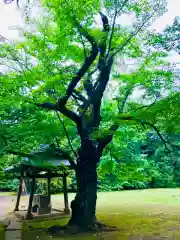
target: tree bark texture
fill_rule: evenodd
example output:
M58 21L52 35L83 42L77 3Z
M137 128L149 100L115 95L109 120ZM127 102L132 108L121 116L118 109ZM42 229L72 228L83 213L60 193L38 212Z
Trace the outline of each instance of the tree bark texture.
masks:
M72 214L69 223L69 225L75 225L84 228L91 228L94 224L96 220L96 214L95 216L96 210L97 188L97 163L99 159L96 146L93 145L92 141L87 141L86 144L82 144L81 149L80 147L79 154L77 164L76 172L77 188L77 192L75 198L71 203Z

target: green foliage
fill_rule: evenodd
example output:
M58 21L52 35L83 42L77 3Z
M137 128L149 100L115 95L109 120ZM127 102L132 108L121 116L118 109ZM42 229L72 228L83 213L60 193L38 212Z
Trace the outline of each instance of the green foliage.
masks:
M175 69L169 64L166 52L154 48L159 36L153 42L152 37L144 30L149 24L149 18L152 14L154 18L160 16L165 10L166 1L162 0L152 1L135 1L130 0L117 17L123 14L134 15L134 26L125 26L121 24L115 24L112 36L112 47L111 51L117 53L111 72L110 83L117 83L117 93L114 98L112 89L107 85L106 90L110 89L110 97L104 97L101 107L101 122L99 127L93 129L90 135L95 141L114 134L114 138L110 145L105 149L101 162L98 167L99 181L99 190L112 190L153 187L160 187L179 186L180 176L178 175L179 157L175 168L171 157L168 153L160 140L157 144L148 141L147 133L151 132L152 124L156 126L165 138L173 134L179 134L180 128L180 110L179 106L180 94L173 91L174 75ZM2 156L0 160L2 169L22 159L18 158L13 159L10 150L26 154L31 153L39 148L40 144L55 144L68 152L71 156L76 161L72 148L77 152L81 143L76 126L70 119L55 111L46 111L37 105L46 102L55 104L60 97L64 95L68 85L79 68L84 62L84 44L86 48L86 55L91 51L85 38L83 45L81 33L77 26L77 22L83 26L83 31L88 33L96 39L106 34L94 26L94 19L99 10L99 2L95 0L45 1L44 0L44 12L34 24L34 31L26 29L24 33L24 38L20 42L0 44L0 56L8 68L8 72L0 74L0 84L1 88L0 97L0 152ZM104 2L111 23L113 21L114 11L122 6L123 1L106 1ZM121 71L118 61L122 59L131 60L135 65L135 71ZM87 73L83 76L76 89L83 95L87 97L83 85L90 71L95 69L96 60ZM80 103L71 97L67 105L68 109L78 114L80 113ZM62 191L62 183L58 180L54 180L51 185L54 193ZM144 156L141 148L144 144L148 145L153 153L151 156ZM46 192L46 185L45 181L39 181L37 191ZM69 181L70 189L75 189L75 177L71 176ZM178 27L176 22L172 29L166 30L174 36ZM139 94L136 100L132 95L139 90L145 91L143 95ZM147 19L138 35L132 33L137 31L145 19ZM119 128L115 133L110 127L114 124L118 124ZM94 74L92 80L93 85L98 79ZM11 189L16 187L16 183L12 183ZM130 36L132 36L130 43L126 45ZM176 138L175 145L179 144ZM5 179L2 172L1 178ZM5 185L9 186L8 180ZM124 44L125 46L119 51Z
M179 54L180 52L180 41L179 37L180 31L180 17L176 17L172 25L167 27L166 28L163 33L157 34L155 34L153 39L153 44L157 47L162 47L168 51L174 50L175 51Z

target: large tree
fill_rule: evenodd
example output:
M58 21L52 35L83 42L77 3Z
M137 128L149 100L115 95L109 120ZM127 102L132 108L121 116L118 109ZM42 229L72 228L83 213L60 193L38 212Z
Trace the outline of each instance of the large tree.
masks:
M38 21L35 28L31 28L35 22L30 23L24 34L26 39L16 44L3 45L1 53L12 72L6 76L2 76L2 82L13 84L12 106L29 109L26 121L38 131L42 131L35 124L39 122L34 112L38 112L39 119L43 122L43 115L53 126L53 118L57 117L64 131L71 150L71 164L76 173L77 191L75 198L71 203L72 213L68 226L73 225L84 228L93 227L96 223L97 175L97 167L103 154L104 149L111 143L115 134L120 135L119 129L124 123L141 124L155 130L160 138L164 141L158 129L155 125L161 117L157 113L157 107L153 112L148 110L156 103L164 90L170 91L172 80L172 73L163 58L167 56L164 52L156 51L149 43L149 38L146 34L146 30L153 19L164 13L166 3L164 0L148 1L136 1L126 0L104 1L104 8L99 12L99 5L96 0L86 1L79 0L73 1L53 1L44 2L45 13ZM46 138L46 133L50 131L47 137L51 135L58 145L62 143L60 137L59 128L55 119L54 127L55 131L51 132L49 127L38 136ZM124 72L121 61L125 62L132 61L135 68ZM133 25L121 24L122 16L132 18ZM132 101L132 97L135 91L138 91L141 105ZM69 138L68 131L75 131L73 140ZM112 92L113 86L109 86L110 81L116 86L116 93ZM102 96L110 91L107 103ZM64 124L64 119L68 119L68 130ZM101 23L94 22L99 15ZM8 94L4 90L4 97ZM74 145L78 150L73 150ZM142 95L140 90L145 91ZM12 90L12 86L7 88Z

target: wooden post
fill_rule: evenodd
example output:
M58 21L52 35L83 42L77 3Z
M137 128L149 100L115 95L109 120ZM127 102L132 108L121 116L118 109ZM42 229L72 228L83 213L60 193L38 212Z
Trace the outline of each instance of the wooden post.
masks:
M63 177L63 181L64 195L64 201L65 209L64 210L65 214L69 214L70 212L68 200L68 196L67 183L67 177L64 173Z
M16 203L15 207L14 212L17 211L19 211L19 207L20 199L22 191L22 186L23 180L21 176L20 179L18 190Z
M47 177L48 183L48 191L47 192L49 200L49 207L51 207L51 188L50 183L51 185L51 179L48 173L48 179Z
M35 188L35 178L33 175L32 179L31 188L29 200L28 211L27 212L26 219L32 219L32 212L31 214L32 210L32 206L34 194Z

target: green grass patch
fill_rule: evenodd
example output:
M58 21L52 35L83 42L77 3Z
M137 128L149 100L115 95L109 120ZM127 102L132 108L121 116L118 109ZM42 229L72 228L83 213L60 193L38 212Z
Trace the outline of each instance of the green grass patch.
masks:
M180 239L180 228L179 224L180 220L180 189L154 189L156 190L125 191L105 193L98 193L97 214L98 219L104 222L118 227L118 232L110 232L95 234L84 234L68 237L52 237L46 234L43 230L39 230L38 228L47 228L54 225L63 225L67 222L68 218L62 219L45 221L41 222L31 222L24 224L23 239L26 240L30 240L38 238L40 240L45 240L54 239L58 240L65 239L69 240L74 239L80 240L87 239L85 240L102 239L121 240L132 239L136 240ZM53 196L53 200L61 202L63 200L61 196ZM72 199L74 195L70 195L70 199ZM34 228L29 228L30 226Z
M46 229L54 225L58 225L61 226L65 225L68 221L68 220L67 216L66 218L56 219L47 220L43 221L44 220L40 221L38 220L37 222L36 220L28 221L24 222L23 227L23 231L28 231L28 230L33 228L34 230L42 228L42 229Z
M18 193L12 192L0 192L0 197L3 196L13 196L17 194Z
M5 230L3 225L0 225L0 240L5 240Z

